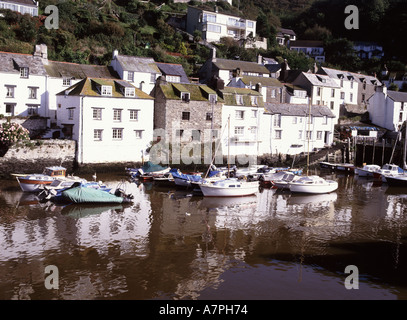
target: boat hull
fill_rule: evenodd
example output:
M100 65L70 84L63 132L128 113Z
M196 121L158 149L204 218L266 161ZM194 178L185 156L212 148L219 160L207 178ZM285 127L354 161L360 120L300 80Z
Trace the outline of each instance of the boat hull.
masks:
M17 180L23 192L36 192L40 191L43 186L51 185L50 184L55 180L50 177L50 179L37 179L25 177L17 177Z
M238 197L256 194L259 190L259 186L258 182L249 183L249 184L245 186L236 187L230 188L232 187L225 187L217 186L213 184L212 185L208 185L200 184L200 188L202 192L205 197Z
M330 193L338 189L338 183L335 181L331 181L326 184L320 184L322 185L314 184L306 184L293 182L289 184L289 188L291 192L299 193L318 194Z
M397 177L385 176L385 178L387 182L388 185L392 187L407 187L407 177L405 176L401 177Z

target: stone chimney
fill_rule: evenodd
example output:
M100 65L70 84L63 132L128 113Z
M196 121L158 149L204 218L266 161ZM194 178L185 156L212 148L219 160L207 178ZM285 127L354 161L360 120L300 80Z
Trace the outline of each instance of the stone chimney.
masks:
M217 55L216 49L214 46L211 50L212 58L212 62L216 62L216 53Z
M259 65L263 65L263 58L259 53L257 57L257 62Z
M261 83L257 83L256 85L256 89L255 90L260 93L262 93L261 90L262 92L262 87Z
M113 52L112 60L113 58L113 60L116 59L119 53L117 49L116 48Z
M48 59L47 52L47 45L43 44L39 44L41 45L35 45L34 57L35 56L41 57L41 58L46 60Z

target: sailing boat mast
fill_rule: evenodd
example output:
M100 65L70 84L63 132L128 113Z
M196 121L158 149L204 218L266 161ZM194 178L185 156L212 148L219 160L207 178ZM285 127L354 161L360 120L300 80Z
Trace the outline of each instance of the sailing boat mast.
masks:
M404 122L404 127L405 133L404 140L403 157L403 170L406 170L407 168L406 160L407 150L407 121Z
M230 154L230 116L229 114L228 121L228 159L227 157L228 161L228 178L230 178L230 158L229 160Z
M309 107L308 114L308 124L307 141L307 168L306 172L308 177L309 166L310 154L310 149L309 151L310 145L311 125L311 99L309 96L308 103Z

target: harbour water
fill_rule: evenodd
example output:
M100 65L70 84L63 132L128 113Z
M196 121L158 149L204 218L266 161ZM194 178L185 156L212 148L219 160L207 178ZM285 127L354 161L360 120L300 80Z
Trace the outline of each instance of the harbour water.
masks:
M138 184L128 181L124 184L126 192L134 195L134 203L130 205L96 206L71 205L63 207L48 203L38 203L32 195L22 193L15 181L0 181L0 300L26 299L41 300L55 299L196 300L362 299L407 299L407 242L407 190L390 188L384 184L378 184L364 177L331 175L327 176L339 182L339 189L334 193L316 196L308 195L293 195L273 189L261 189L256 196L236 198L205 198L193 195L188 191L158 188L151 183ZM49 275L45 270L47 266L56 266L58 273L58 288L47 288L44 283ZM121 182L124 176L99 176L101 180L114 188ZM349 289L345 286L347 277L357 275L357 288ZM345 272L347 266L355 266L358 274Z

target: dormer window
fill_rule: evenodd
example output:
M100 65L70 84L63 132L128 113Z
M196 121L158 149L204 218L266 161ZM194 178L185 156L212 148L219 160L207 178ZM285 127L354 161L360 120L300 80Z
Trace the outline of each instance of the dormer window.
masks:
M236 104L239 105L243 105L243 96L239 95L234 96L236 97Z
M71 78L63 78L63 86L71 86Z
M182 101L189 102L190 100L190 93L188 92L181 92L181 97Z
M127 87L126 89L125 87L125 97L135 97L135 88L131 88Z
M21 67L20 70L20 77L23 78L28 78L29 76L29 68L27 67Z
M251 105L256 106L258 105L258 97L256 96L251 96Z
M106 96L112 96L112 86L110 86L102 85L101 90L101 95Z

